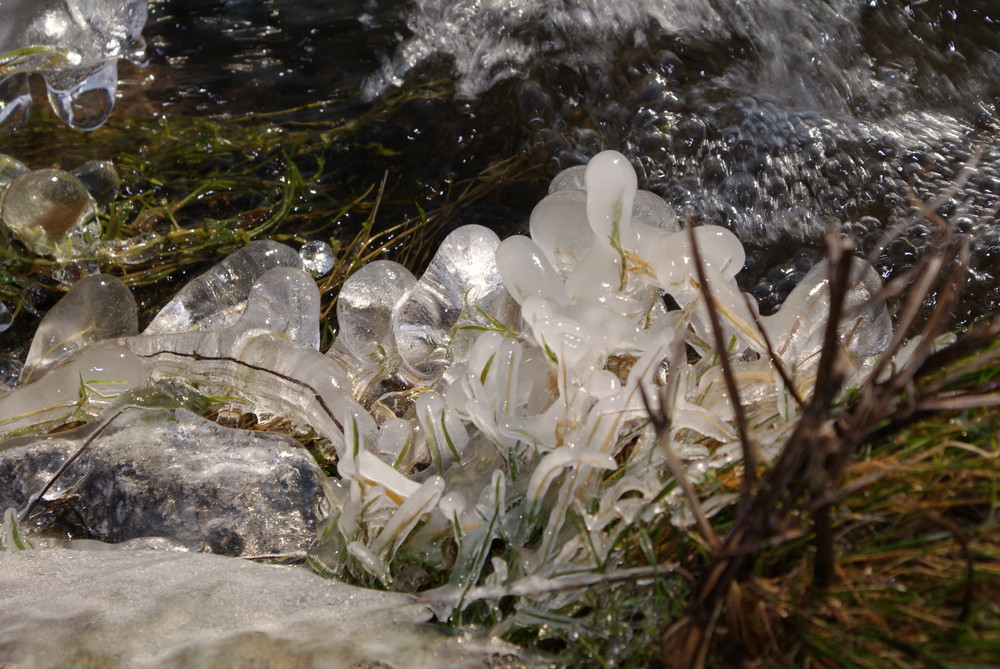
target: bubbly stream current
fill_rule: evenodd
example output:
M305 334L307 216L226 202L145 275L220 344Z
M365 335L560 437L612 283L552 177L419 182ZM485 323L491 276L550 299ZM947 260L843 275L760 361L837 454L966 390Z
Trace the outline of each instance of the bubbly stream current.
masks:
M145 34L153 71L167 74L159 109L228 116L281 109L354 94L349 102L302 110L297 119L315 120L363 111L369 102L393 90L441 79L454 81L454 97L419 101L370 131L370 140L397 153L391 164L429 185L472 175L491 161L519 155L547 166L546 178L609 147L623 151L640 171L640 185L661 194L680 212L691 212L696 222L727 225L747 244L749 261L739 280L771 311L822 254L823 232L839 225L869 254L888 228L904 230L878 257L876 268L887 278L910 266L928 249L934 225L914 216L913 197L926 201L950 192L938 212L971 242L971 267L961 321L998 310L1000 280L1000 6L994 0L833 0L802 2L787 0L347 0L333 3L320 0L154 0ZM538 179L538 192L524 192L514 201L500 199L469 212L469 221L489 224L504 235L522 226L548 179ZM386 158L358 156L352 171L375 175L385 169Z

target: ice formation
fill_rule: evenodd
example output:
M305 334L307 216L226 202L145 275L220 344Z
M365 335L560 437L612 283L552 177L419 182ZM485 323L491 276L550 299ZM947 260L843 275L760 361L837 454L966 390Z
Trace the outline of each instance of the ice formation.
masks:
M0 27L0 127L17 128L25 122L30 111L29 73L39 73L44 80L50 105L63 122L74 128L92 130L103 124L112 112L118 82L117 59L125 58L138 63L144 59L145 44L140 34L146 22L147 4L145 0L124 0L120 2L101 0L14 0L4 4L4 19Z
M330 244L322 241L309 241L300 248L299 253L304 269L317 278L324 276L331 271L335 263L335 254Z
M107 251L101 241L101 226L96 216L98 210L107 206L117 196L120 182L115 166L109 161L90 161L69 172L58 169L32 169L10 156L0 153L0 220L6 228L33 253L51 257L61 263L94 256Z
M4 191L0 215L7 228L34 253L66 259L88 252L100 236L100 225L95 219L96 203L81 181L65 171L56 169L42 169L29 171L15 178Z
M431 613L411 595L355 587L322 578L303 569L260 564L208 554L141 550L42 550L4 553L0 582L5 604L0 609L0 626L6 631L0 657L6 665L41 667L128 667L132 669L184 669L192 667L314 667L326 669L433 669L446 666L456 669L551 666L520 657L517 649L498 641L457 637L426 623Z
M0 398L0 431L8 434L37 424L97 415L124 392L167 378L239 398L260 413L290 417L329 439L340 477L331 482L333 509L314 558L329 569L391 584L399 554L449 574L436 594L443 616L460 604L471 586L505 584L615 564L620 530L666 512L680 526L691 522L648 424L643 396L662 397L671 418L670 438L695 484L707 483L721 467L737 466L741 450L706 308L706 293L719 309L742 404L753 418L753 437L765 458L773 455L792 429L793 397L810 395L829 306L826 264L818 264L775 315L759 317L754 299L741 293L734 278L744 263L743 247L729 230L709 225L693 229L708 283L700 286L689 235L662 200L637 188L635 172L623 155L608 151L557 178L530 218L530 235L500 240L485 227L467 226L450 233L419 280L394 261L376 261L356 272L345 284L336 307L341 333L326 355L318 350L318 292L295 251L272 242L255 242L185 288L143 334L103 332L108 339L86 343L66 328L44 323L21 385ZM881 282L872 268L856 260L846 319L839 327L858 384L892 334L885 306L872 300ZM112 322L120 291L103 278L70 293L57 319L67 323ZM724 488L705 484L706 510L720 509L733 498ZM790 392L768 354L769 340L796 393ZM493 540L499 539L511 550L487 562ZM67 356L60 339L82 346Z

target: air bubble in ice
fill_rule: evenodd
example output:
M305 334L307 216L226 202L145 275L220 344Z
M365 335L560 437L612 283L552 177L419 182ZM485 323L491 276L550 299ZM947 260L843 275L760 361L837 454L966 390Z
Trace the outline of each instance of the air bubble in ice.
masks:
M330 272L334 266L335 256L333 249L328 243L321 241L310 241L303 245L299 252L302 262L303 268L315 278L323 277Z

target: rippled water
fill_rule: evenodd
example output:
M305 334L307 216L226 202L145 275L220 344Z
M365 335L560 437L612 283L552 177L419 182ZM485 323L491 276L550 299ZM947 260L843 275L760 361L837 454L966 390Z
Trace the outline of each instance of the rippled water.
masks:
M994 0L855 1L795 2L791 0L546 0L475 0L227 1L157 0L146 33L154 75L146 83L160 110L235 115L338 99L298 113L309 121L356 113L385 92L441 78L455 80L455 98L414 102L402 115L371 128L371 139L397 153L393 167L415 171L431 191L444 181L471 174L492 160L520 154L548 166L549 175L609 147L624 151L640 169L644 184L701 222L727 225L750 247L750 261L740 280L771 308L822 254L822 233L829 225L841 225L869 252L885 230L900 224L906 230L880 257L877 268L888 278L914 262L927 248L932 226L914 218L913 196L927 200L959 186L940 211L971 239L972 256L967 317L997 310L1000 257L1000 8ZM521 193L524 201L496 201L468 215L505 233L517 227L545 188L540 178L537 192ZM385 168L385 158L358 156L353 169L374 174ZM960 170L976 160L976 169L960 179Z

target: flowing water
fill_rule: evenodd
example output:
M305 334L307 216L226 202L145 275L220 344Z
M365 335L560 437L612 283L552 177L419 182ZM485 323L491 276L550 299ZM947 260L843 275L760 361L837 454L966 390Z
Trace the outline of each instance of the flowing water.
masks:
M912 266L933 244L935 223L919 215L917 201L933 201L939 215L970 242L971 264L958 322L998 311L1000 290L1000 9L994 0L736 0L409 0L215 0L153 0L144 32L149 63L145 70L121 61L118 116L190 114L233 119L269 113L272 122L322 129L364 118L350 146L340 145L316 159L335 166L317 185L334 193L360 192L387 175L393 200L431 210L447 201L455 183L478 176L490 165L513 158L535 168L531 178L491 186L455 223L483 223L503 235L522 229L553 174L610 147L624 152L638 170L642 184L698 223L726 225L747 245L748 261L738 280L771 312L823 253L823 233L833 226L852 236L886 279ZM430 90L395 106L379 104L401 91ZM116 157L104 154L96 133L86 159ZM52 145L50 160L58 164L64 153L56 141ZM895 237L882 248L886 231Z
M839 224L869 253L886 230L901 225L903 234L878 256L877 269L887 278L909 266L927 250L933 226L914 215L913 197L926 201L954 189L938 211L971 240L972 261L965 318L995 311L998 302L1000 162L1000 7L988 0L901 2L892 0L801 2L786 0L546 0L446 0L319 2L162 0L154 4L146 33L153 61L177 77L162 107L229 115L275 110L360 92L350 103L321 105L299 114L312 120L347 113L392 90L438 79L455 80L454 99L424 102L376 130L379 142L401 153L400 162L431 181L469 174L486 162L520 154L555 171L582 162L602 148L622 149L639 168L643 183L701 222L728 225L750 247L750 261L741 278L768 310L776 304L822 253L823 230ZM509 231L522 224L536 198L520 203L498 201L469 215Z

